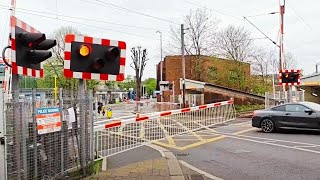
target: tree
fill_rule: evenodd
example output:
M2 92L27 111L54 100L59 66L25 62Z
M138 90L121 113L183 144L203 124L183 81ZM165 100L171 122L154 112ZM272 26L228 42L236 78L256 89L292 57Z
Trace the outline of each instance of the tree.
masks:
M250 32L246 30L242 27L236 27L232 25L230 25L225 29L220 31L215 37L213 42L213 46L215 46L218 55L223 57L229 59L241 62L248 62L251 57L252 57L254 50L253 46L253 42L251 38Z
M270 77L270 74L274 73L273 69L274 70L276 59L277 61L275 53L272 51L267 52L266 50L262 49L258 49L256 54L252 56L253 61L252 64L252 69L254 73L259 75L259 76L262 81L262 82L264 86L267 82L268 77Z
M149 78L144 81L144 82L146 89L146 93L150 95L151 94L156 90L156 88L157 80L154 78Z
M148 60L147 55L147 51L146 49L142 49L141 46L137 46L139 47L133 47L131 50L132 56L131 54L132 62L130 65L135 71L136 85L137 91L136 89L137 95L137 100L140 100L141 96L141 91L142 79L146 64L146 63Z
M225 29L221 30L215 37L212 45L215 46L218 56L238 62L238 68L233 71L230 75L230 79L236 78L237 79L236 83L239 89L243 90L246 89L246 82L244 68L244 63L249 62L252 57L254 53L254 48L250 33L242 27L237 27L230 25Z
M220 21L213 17L206 8L199 8L195 10L190 10L189 14L184 17L185 33L185 38L184 36L185 44L185 49L186 55L191 55L195 56L195 60L192 64L195 71L193 79L197 80L201 80L202 70L203 72L202 62L200 58L201 55L213 55L213 49L210 42L218 25ZM181 52L181 28L175 28L171 27L171 40L169 44L171 53L180 54Z
M295 57L292 53L289 52L285 54L285 65L286 69L295 69L297 64L297 61Z

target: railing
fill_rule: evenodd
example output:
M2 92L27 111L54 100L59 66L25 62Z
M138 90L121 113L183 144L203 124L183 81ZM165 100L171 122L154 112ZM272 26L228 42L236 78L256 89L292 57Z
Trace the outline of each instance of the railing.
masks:
M235 112L233 100L221 102L182 109L147 114L134 118L122 119L104 124L94 126L95 144L95 150L97 157L106 157L132 149L159 140L193 131L235 119Z

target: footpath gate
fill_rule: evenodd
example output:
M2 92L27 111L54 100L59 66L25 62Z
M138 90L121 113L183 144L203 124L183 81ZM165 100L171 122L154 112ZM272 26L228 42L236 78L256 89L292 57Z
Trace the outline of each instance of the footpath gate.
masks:
M235 119L235 111L232 100L222 102L175 110L145 114L139 117L120 120L107 123L102 125L101 124L94 126L95 144L95 149L96 157L99 158L107 157L119 153L159 140L178 135L194 131L228 121Z
M92 93L89 92L80 96L74 95L68 91L60 90L59 94L58 101L54 102L53 93L47 93L45 100L40 98L36 89L33 89L29 96L25 96L18 100L5 103L5 156L5 179L42 179L50 179L67 178L69 170L78 170L80 176L90 173L91 168L87 168L93 160L93 108ZM80 112L76 110L80 106L85 106L86 112ZM20 95L20 92L14 91Z

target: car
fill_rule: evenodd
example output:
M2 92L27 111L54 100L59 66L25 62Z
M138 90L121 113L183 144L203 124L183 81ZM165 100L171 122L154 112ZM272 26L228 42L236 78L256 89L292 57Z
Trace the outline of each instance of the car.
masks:
M297 129L316 130L320 130L320 104L315 103L311 102L298 102L296 103L289 103L280 105L267 109L254 111L252 119L252 126L254 127L261 128L263 132L268 133L273 132L279 129Z

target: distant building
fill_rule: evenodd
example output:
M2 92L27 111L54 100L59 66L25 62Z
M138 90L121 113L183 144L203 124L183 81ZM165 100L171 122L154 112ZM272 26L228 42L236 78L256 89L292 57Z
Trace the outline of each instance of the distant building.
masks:
M210 94L210 92L206 92L204 85L199 84L199 82L206 82L207 85L212 84L232 89L236 89L237 82L240 76L246 79L250 78L250 64L248 63L240 62L232 60L218 58L214 57L204 56L185 56L185 67L186 79L194 80L193 86L189 85L190 88L188 88L186 94L205 94L205 102L210 103L211 101L215 101ZM181 94L180 83L180 78L182 78L182 59L180 55L176 56L166 56L163 62L162 77L163 81L174 82L174 93L171 91L164 91L163 94L164 101L169 101L169 96L175 94L175 96ZM161 75L160 74L160 62L157 66L157 90L160 90L159 84ZM234 97L232 96L224 96L223 97L219 96L219 100L227 99L229 97ZM193 83L190 80L189 83ZM218 97L216 94L214 97Z

